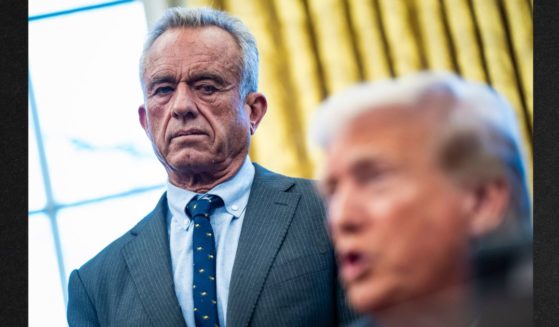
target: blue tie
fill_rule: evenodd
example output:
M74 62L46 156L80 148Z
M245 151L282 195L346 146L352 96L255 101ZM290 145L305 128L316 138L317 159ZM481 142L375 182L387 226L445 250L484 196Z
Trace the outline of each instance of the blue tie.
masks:
M216 287L216 254L214 237L212 228L209 220L210 216L216 208L223 206L223 201L219 196L211 195L198 195L189 202L186 207L186 212L190 218L194 221L193 242L193 289L194 311L195 322L197 327L213 327L218 326L217 300Z

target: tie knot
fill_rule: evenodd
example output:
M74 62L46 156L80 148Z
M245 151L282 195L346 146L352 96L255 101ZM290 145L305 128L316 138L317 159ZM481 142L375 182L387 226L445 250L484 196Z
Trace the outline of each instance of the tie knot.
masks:
M209 219L209 217L213 212L217 208L223 206L223 201L218 195L198 195L193 198L187 205L186 210L187 215L192 219L200 217Z

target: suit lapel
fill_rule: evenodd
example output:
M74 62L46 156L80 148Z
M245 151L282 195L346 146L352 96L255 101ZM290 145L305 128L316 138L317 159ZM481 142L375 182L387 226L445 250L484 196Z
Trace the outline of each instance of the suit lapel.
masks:
M145 219L145 223L139 225L130 232L136 236L123 248L122 252L142 303L150 318L151 322L154 326L186 326L175 293L173 281L169 246L166 223L167 202L164 194L153 212Z
M300 198L299 194L286 192L287 189L293 185L293 181L287 178L267 171L256 164L256 171L238 245L229 291L227 318L227 325L232 327L247 326L253 313L256 304L273 262L284 239Z

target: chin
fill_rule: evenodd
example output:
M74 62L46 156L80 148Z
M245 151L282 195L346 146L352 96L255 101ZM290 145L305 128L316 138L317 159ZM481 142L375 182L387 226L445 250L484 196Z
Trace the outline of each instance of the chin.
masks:
M381 311L391 306L391 301L389 292L383 291L379 292L378 285L357 284L359 285L354 285L348 288L347 294L349 302L354 310L362 314L368 314Z
M167 161L170 166L177 170L182 170L182 168L190 169L195 168L202 168L210 166L214 161L211 155L207 152L187 150L167 155Z
M175 162L173 164L173 170L178 172L195 173L200 173L210 171L212 170L213 164L211 160L204 160L194 159L194 160Z
M368 292L366 287L358 285L351 287L347 289L347 296L350 303L353 309L358 312L362 314L369 313L375 308L375 304L371 296L370 292Z

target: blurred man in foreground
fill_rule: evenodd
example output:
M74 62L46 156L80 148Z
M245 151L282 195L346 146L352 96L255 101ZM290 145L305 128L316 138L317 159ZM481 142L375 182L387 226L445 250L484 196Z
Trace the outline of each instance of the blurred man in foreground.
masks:
M371 84L360 85L334 96L321 105L310 135L327 150L327 160L321 187L328 204L329 225L339 262L340 275L351 303L356 310L369 316L353 324L359 326L531 326L531 210L517 128L511 108L500 96L487 86L465 81L451 74L425 72L402 78Z

